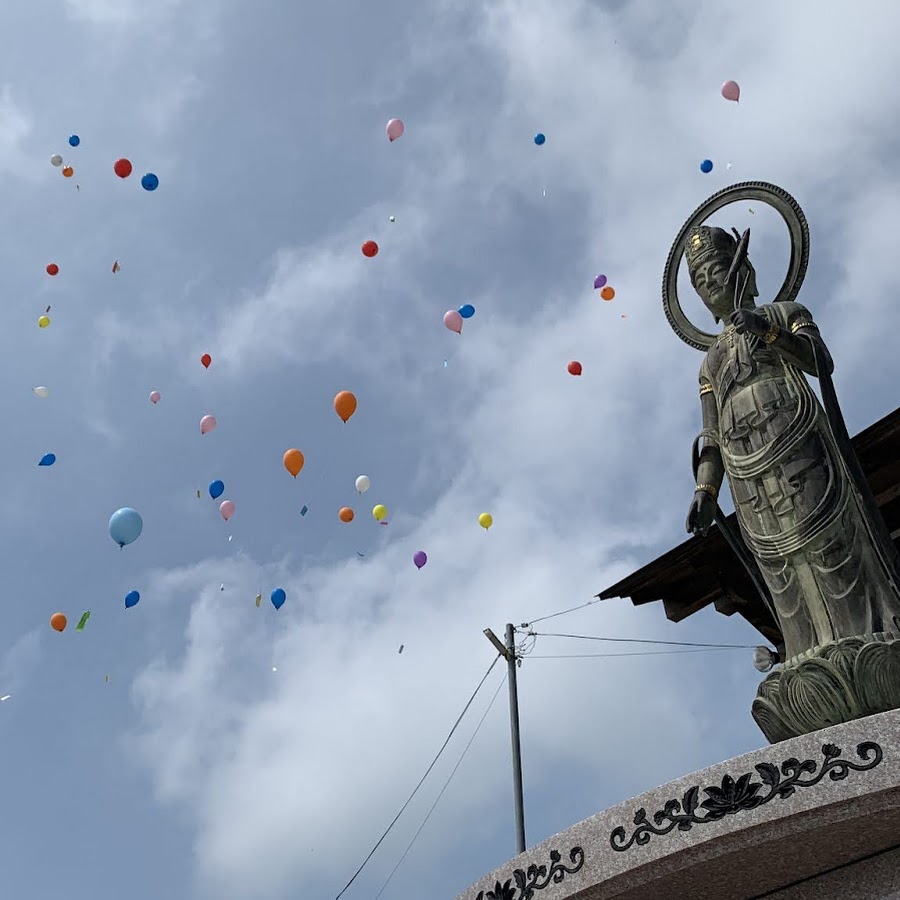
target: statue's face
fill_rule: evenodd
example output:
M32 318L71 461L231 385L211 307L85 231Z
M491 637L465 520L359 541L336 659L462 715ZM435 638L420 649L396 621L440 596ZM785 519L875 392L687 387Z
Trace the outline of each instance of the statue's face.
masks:
M726 319L734 308L734 286L725 286L725 280L731 264L731 259L720 255L716 255L700 264L697 269L691 272L692 282L698 294L712 314L718 319ZM742 278L746 273L742 271L738 274Z

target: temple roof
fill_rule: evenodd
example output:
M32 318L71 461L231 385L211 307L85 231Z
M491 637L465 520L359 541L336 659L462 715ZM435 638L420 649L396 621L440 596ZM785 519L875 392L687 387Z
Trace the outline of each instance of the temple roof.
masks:
M678 622L712 603L718 612L727 615L740 614L777 648L782 649L783 641L778 625L757 594L749 577L717 527L713 526L707 537L692 537L596 596L602 600L619 597L630 598L635 606L662 600L667 619ZM853 438L853 445L895 545L900 549L900 407ZM733 512L728 519L734 531L740 534Z

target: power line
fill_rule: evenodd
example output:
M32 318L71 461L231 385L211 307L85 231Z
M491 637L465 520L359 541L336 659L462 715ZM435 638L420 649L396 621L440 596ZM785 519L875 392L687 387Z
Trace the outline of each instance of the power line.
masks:
M647 644L726 649L755 649L756 645L713 644L709 643L685 642L647 639L625 638L618 638L557 633L544 633L532 631L528 633L535 636L554 637L610 642L639 643Z
M505 674L497 689L457 762L444 785L400 859L377 894L375 900L379 898L387 887L424 828L449 785L474 741L507 679Z
M728 649L748 649L746 648L715 647L707 648L680 650L646 651L641 651L618 653L576 654L554 655L529 655L527 659L561 659L594 658L631 657L640 657L654 655L670 655L717 652Z
M528 627L536 623L588 607L600 601L600 597L595 597L583 604L551 614L530 620L529 622L523 623L521 627Z
M501 655L497 655L481 680L451 729L446 739L432 762L411 794L350 880L335 898L337 900L346 892L362 871L408 806L436 764L451 739L457 728L499 659Z

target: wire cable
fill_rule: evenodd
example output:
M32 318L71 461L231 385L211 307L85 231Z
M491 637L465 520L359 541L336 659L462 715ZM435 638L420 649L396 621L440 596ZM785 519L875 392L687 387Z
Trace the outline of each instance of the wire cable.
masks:
M707 648L680 650L642 651L615 653L581 654L549 655L542 654L529 656L528 659L559 659L592 658L633 657L640 657L654 655L669 655L718 652L728 649L740 649L721 647L719 648Z
M585 603L578 606L574 607L541 617L533 619L528 622L522 623L521 627L529 627L535 623L543 621L591 606L600 601L600 597L595 597Z
M375 897L376 900L380 897L405 859L433 813L439 802L449 786L455 774L473 743L492 708L502 688L506 682L509 675L505 674L484 713L477 725L471 737L437 797L428 812L400 859Z
M529 633L536 636L566 638L609 642L638 643L690 647L725 649L755 649L756 645L713 644L707 643L671 641L650 639L622 638L566 634L560 633L542 633L533 631Z
M363 862L349 881L336 897L335 900L339 900L360 874L406 809L438 761L466 713L474 701L478 693L490 674L500 657L499 653L484 675L453 726L442 746L413 791Z

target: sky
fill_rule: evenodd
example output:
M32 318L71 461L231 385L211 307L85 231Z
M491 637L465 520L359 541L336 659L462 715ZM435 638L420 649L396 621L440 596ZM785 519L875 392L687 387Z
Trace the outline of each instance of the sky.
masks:
M578 605L681 541L693 489L689 446L700 427L696 377L702 357L671 333L659 302L663 263L680 225L709 194L737 180L770 180L796 196L811 223L812 257L802 294L836 360L835 381L852 434L898 406L896 251L900 10L889 0L782 2L519 0L299 4L283 0L43 0L0 11L0 371L5 439L0 444L0 531L5 599L0 648L1 871L4 894L25 900L332 898L345 886L415 786L496 654L482 635ZM607 644L541 636L518 672L528 845L646 789L765 744L748 711L759 680L750 650L610 659L580 656L610 650ZM502 689L446 792L382 895L387 900L453 897L516 853L504 665L496 665L427 782L344 897L374 898L387 882L498 690ZM540 624L538 632L761 645L748 623L707 610L675 625L660 607L613 599ZM787 261L786 229L764 208L736 204L715 223L751 230L762 303L777 292ZM143 514L143 535L121 551L107 535L110 513L127 505ZM458 336L442 326L443 313L469 302L477 309ZM205 488L220 478L236 512L226 525ZM359 409L345 425L331 407L338 390L354 391ZM281 465L289 447L306 455L296 482ZM605 303L591 285L602 272L617 295ZM402 117L407 133L391 144L384 123ZM742 85L739 104L720 97L725 79ZM76 169L68 180L48 160L57 152ZM698 300L685 297L685 309L709 331ZM135 164L128 180L112 172L119 156ZM146 171L159 175L158 191L140 189ZM277 612L267 598L279 586L288 598ZM202 415L217 417L216 431L200 436ZM53 612L69 617L62 634L48 625ZM375 503L388 507L386 527L371 518ZM361 497L353 483L364 472L373 486ZM381 247L371 260L359 251L366 239Z

